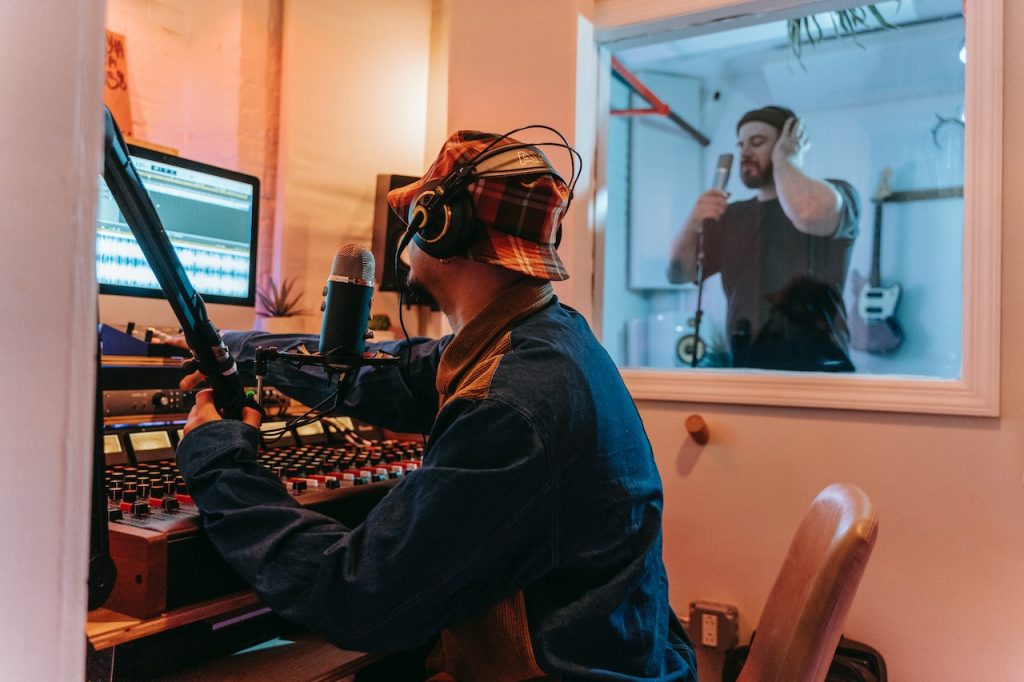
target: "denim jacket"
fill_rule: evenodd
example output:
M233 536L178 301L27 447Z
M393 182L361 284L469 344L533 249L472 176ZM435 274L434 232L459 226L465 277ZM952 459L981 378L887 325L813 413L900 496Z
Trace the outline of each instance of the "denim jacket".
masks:
M297 505L278 480L256 463L257 430L236 421L209 422L192 431L178 447L178 461L214 545L271 608L345 648L388 652L420 645L441 633L428 667L460 680L592 679L609 680L696 680L693 651L668 602L667 580L662 558L662 490L652 451L635 407L614 365L577 312L558 303L548 283L529 279L506 290L454 337L373 344L403 358L398 368L360 368L340 410L345 413L400 432L430 429L422 467L406 476L355 529ZM331 389L318 369L297 369L278 362L270 371L271 384L307 404L319 403ZM276 345L282 349L315 339L247 333L225 336L243 372L251 372L255 346Z

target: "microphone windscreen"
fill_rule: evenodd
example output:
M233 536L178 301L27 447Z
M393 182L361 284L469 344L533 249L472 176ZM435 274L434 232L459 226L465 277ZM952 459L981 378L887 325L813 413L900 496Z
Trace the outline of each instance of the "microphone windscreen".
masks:
M375 264L372 252L365 247L354 244L346 244L339 248L333 260L330 276L342 278L363 284L372 286L374 280Z
M718 160L715 175L712 184L713 188L723 191L728 182L730 175L734 157L731 153L720 154Z

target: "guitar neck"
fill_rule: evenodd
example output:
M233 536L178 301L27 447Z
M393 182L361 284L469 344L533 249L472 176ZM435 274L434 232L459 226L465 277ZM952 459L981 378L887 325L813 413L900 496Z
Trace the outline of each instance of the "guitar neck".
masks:
M874 288L880 287L881 283L880 274L880 258L882 215L883 201L875 201L875 207L874 228L873 232L872 263L869 279L869 285Z

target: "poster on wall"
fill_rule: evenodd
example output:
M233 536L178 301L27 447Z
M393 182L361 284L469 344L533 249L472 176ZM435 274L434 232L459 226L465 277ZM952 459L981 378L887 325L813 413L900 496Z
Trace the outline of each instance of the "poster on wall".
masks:
M127 65L125 39L123 35L107 30L106 35L106 47L104 101L124 135L133 136L132 125L131 106L127 76Z

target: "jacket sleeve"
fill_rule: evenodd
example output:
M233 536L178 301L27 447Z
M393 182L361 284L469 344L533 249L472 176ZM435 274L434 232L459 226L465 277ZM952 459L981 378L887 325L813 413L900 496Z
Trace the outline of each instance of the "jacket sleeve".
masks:
M447 336L439 340L423 338L368 344L367 349L398 356L398 366L359 368L339 404L338 412L396 431L411 433L428 433L436 413L438 398L435 386L435 379L440 356L451 337ZM330 396L336 388L336 381L330 381L322 368L310 365L298 367L283 361L270 363L266 383L307 406L315 406ZM294 352L302 345L313 350L318 347L318 337L313 335L278 335L261 332L224 332L223 337L238 366L244 381L254 382L255 350L261 346L272 346L281 351Z
M277 479L260 467L255 458L256 430L240 422L224 420L201 425L178 445L178 464L196 502L203 511L206 533L222 555L271 608L347 649L387 651L419 645L442 629L508 597L547 571L556 559L553 538L557 492L545 443L530 420L516 409L500 403L452 401L438 417L445 425L442 435L430 443L422 468L407 475L377 506L360 526L349 528L299 505Z

